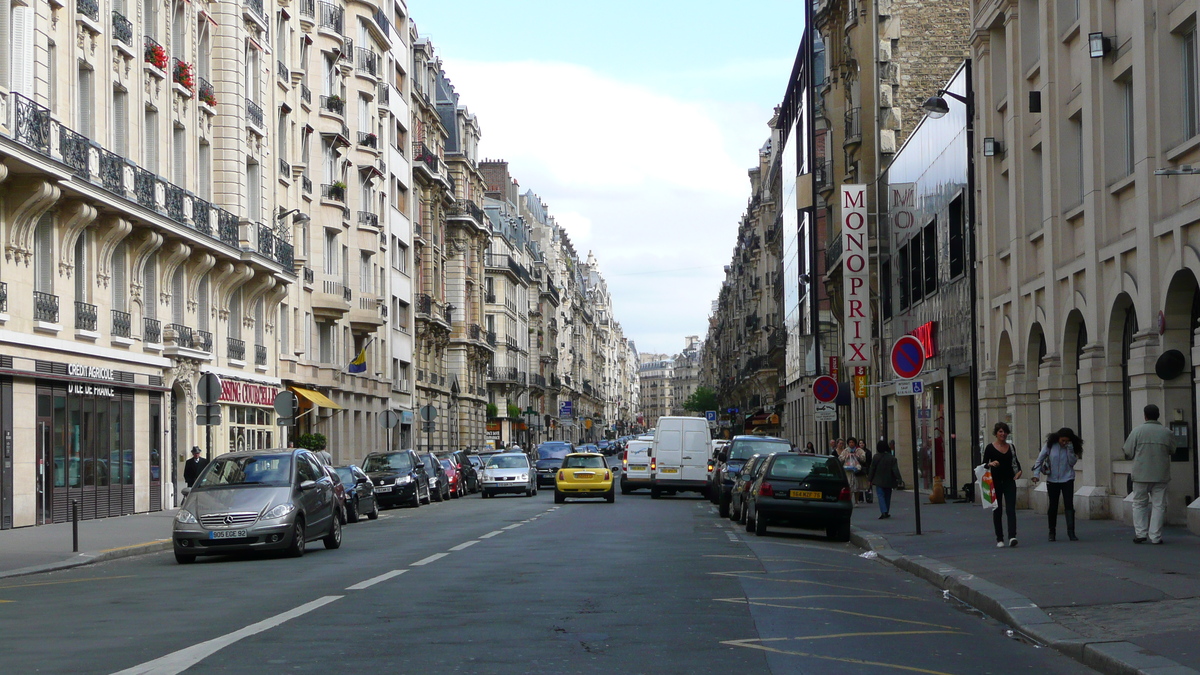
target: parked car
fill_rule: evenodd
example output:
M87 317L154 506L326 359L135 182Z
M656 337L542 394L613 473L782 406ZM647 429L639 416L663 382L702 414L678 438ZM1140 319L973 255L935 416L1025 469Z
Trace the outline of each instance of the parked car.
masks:
M335 500L337 507L337 515L340 521L343 525L348 522L347 509L347 496L345 487L342 482L340 476L336 473L331 465L323 462L323 458L314 452L314 456L321 464L322 471L330 478L333 483L335 496Z
M711 450L709 459L707 465L707 496L713 504L718 504L720 492L719 485L720 475L718 470L720 463L719 459L721 451L727 448L730 444L730 440L720 439L713 439L711 442Z
M482 471L484 463L484 460L482 456L478 454L468 454L467 458L474 471L474 491L479 492L482 487Z
M614 473L608 466L604 455L599 453L571 453L563 459L562 468L556 473L555 491L554 495L555 503L564 503L567 498L603 498L610 503L615 502Z
M573 445L565 441L548 441L539 445L536 451L535 466L537 473L537 482L539 487L545 484L554 485L556 473L561 467L563 458L574 451Z
M176 561L181 564L194 562L197 556L260 550L283 550L295 558L304 555L307 541L321 539L327 549L340 548L343 529L337 515L333 481L321 468L321 463L307 450L291 448L234 452L218 456L207 465L186 495L174 520L172 539Z
M447 456L440 459L439 461L445 472L446 476L448 499L455 499L465 495L462 474L458 464L452 457Z
M652 487L653 471L653 459L651 453L653 443L652 439L640 440L628 441L622 457L622 472L620 478L621 494L628 494L634 490Z
M718 497L719 513L721 517L728 517L731 491L735 480L747 460L755 454L767 454L775 452L788 452L792 445L785 439L764 436L740 435L733 438L728 448L723 450L714 473L718 473L719 477L718 487L720 491Z
M590 443L582 444L576 447L575 452L586 453L601 453L599 448L596 444Z
M478 471L476 466L471 459L472 455L470 455L465 451L456 451L451 453L450 457L456 461L463 477L464 494L468 494L477 492L479 488L478 483Z
M746 492L757 477L765 465L765 458L769 456L765 454L756 454L747 460L735 480L731 493L728 519L744 524Z
M522 493L527 497L537 495L537 482L535 470L524 453L514 452L512 453L501 453L488 457L484 466L482 477L483 482L482 497L489 498L500 493Z
M373 483L375 496L381 506L386 508L403 504L407 504L415 508L431 501L431 490L424 464L413 450L398 451L368 454L364 460L362 468Z
M429 478L429 485L432 501L438 502L450 499L448 475L437 458L432 453L426 453L419 456L425 468L426 473Z
M363 514L372 520L376 520L379 514L378 503L375 497L374 485L369 477L356 465L333 467L346 491L346 501L347 521L355 524Z
M704 492L707 488L706 465L710 449L709 444L711 438L707 421L699 417L666 417L660 417L654 439L653 451L656 467L651 488L651 497L657 499L664 493L673 494L682 491Z
M767 457L761 471L745 494L746 530L762 536L769 525L783 525L811 529L824 529L828 538L840 541L849 541L853 508L851 492L844 470L835 457L821 455L780 452Z

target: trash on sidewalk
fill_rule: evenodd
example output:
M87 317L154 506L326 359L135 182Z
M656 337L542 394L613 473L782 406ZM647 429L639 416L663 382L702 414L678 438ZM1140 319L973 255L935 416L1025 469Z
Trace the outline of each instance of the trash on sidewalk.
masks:
M873 551L866 551L858 556L867 559L874 559L878 557L878 552L871 550Z
M943 590L943 599L947 600L951 599L951 595L949 590Z

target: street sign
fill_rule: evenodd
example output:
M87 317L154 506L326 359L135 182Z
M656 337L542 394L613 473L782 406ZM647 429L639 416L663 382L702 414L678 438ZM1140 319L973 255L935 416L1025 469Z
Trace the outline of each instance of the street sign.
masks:
M436 429L436 422L431 421L427 421L423 423L423 428L424 432L429 433L433 433Z
M273 406L279 417L288 418L294 417L299 405L299 401L297 395L291 391L282 391L277 393L274 399Z
M829 402L816 402L815 420L818 422L830 422L837 421L837 417L836 404Z
M897 339L893 346L891 353L891 361L894 373L901 379L912 379L918 376L923 369L925 360L924 349L919 340L911 335L904 335Z
M221 406L212 404L201 404L196 406L196 424L199 426L215 426L222 424L221 411Z
M820 376L814 382L812 388L814 396L818 401L826 403L834 401L837 397L839 392L839 385L836 379L830 376Z
M717 411L706 411L705 417L708 422L715 422L717 419Z
M384 411L381 414L379 420L380 426L386 429L390 429L396 427L399 423L400 419L397 413L389 409Z
M738 408L728 408L727 411L728 414L736 414L740 412Z
M931 415L932 411L930 408L921 408L917 410L918 414L918 419L931 419Z
M432 405L425 405L420 410L420 416L424 422L431 423L437 418L438 414L437 409Z
M559 412L559 417L565 419L573 417L573 402L568 400L560 403Z
M862 375L857 374L853 376L854 397L859 398L867 398L869 389L868 387L869 381L868 376L864 374Z
M901 380L896 383L896 394L899 396L911 396L923 393L923 380Z
M216 404L220 397L222 392L221 380L215 373L204 373L200 379L198 387L198 396L202 404Z

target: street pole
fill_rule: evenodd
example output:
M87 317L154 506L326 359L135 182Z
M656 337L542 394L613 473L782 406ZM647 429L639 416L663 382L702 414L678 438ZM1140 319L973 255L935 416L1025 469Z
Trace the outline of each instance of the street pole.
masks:
M910 395L909 399L910 415L910 438L912 445L913 479L914 509L915 534L921 535L920 495L919 484L919 461L917 445L917 423L916 398Z

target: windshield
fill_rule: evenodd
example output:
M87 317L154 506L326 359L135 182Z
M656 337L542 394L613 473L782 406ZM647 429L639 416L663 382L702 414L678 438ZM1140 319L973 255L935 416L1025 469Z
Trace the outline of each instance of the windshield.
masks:
M395 471L404 472L408 472L413 469L409 453L398 453L371 455L366 458L362 467L365 472Z
M777 456L769 471L769 476L773 478L799 480L811 478L839 478L843 473L843 469L834 457L816 456L806 456L791 454L782 454Z
M779 440L755 439L735 439L729 452L728 460L745 460L758 453L766 454L776 452L785 452L790 450L790 445L787 441Z
M352 470L348 467L338 467L334 470L344 485L354 485L356 481L356 477L354 475Z
M602 457L592 456L569 456L564 460L563 468L606 468L605 463Z
M513 469L528 468L528 463L524 456L508 455L506 456L494 456L488 459L485 468L504 469Z
M197 489L242 485L261 485L286 486L291 484L291 466L292 454L274 455L246 455L217 458L210 463L196 484Z
M440 462L443 468L449 471L455 470L453 464L447 459L441 459Z
M561 459L571 452L570 446L564 443L560 444L553 444L548 443L538 446L538 460Z

